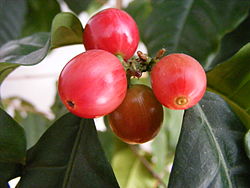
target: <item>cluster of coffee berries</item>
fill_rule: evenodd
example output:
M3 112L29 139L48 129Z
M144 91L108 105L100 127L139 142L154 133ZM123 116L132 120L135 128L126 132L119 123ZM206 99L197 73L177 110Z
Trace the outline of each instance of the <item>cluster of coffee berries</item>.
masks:
M156 136L161 126L163 119L163 109L162 105L171 109L186 109L195 105L204 95L206 88L206 76L204 71L200 64L193 57L180 53L170 54L163 57L162 50L155 58L151 58L141 52L138 52L138 57L133 57L138 45L140 39L137 25L131 16L125 12L118 9L110 8L102 11L91 17L85 27L83 35L83 43L87 52L79 54L68 62L61 72L58 83L59 96L66 107L69 111L78 116L85 118L94 118L107 115L111 128L116 135L125 142L132 144L147 142ZM150 71L152 89L144 85L130 85L130 76L140 77L142 72Z

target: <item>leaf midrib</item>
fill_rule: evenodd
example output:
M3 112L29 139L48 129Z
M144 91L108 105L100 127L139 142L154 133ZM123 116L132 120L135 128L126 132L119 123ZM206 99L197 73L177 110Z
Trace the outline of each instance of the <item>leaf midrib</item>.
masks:
M65 174L62 188L67 188L67 186L70 180L70 175L73 169L73 165L75 160L75 158L77 154L77 149L80 142L84 127L83 124L84 120L81 120L79 127L79 128L75 141L71 154L68 164L69 164L66 170L66 173Z
M224 170L228 184L229 187L227 188L233 188L232 182L231 181L230 176L227 169L228 169L222 152L220 148L219 144L216 139L213 133L212 128L210 124L201 107L199 103L197 106L197 107L205 122L205 126L204 126L208 132L211 136L213 142L215 146L214 148L215 148L219 156L219 161L221 162L223 170Z

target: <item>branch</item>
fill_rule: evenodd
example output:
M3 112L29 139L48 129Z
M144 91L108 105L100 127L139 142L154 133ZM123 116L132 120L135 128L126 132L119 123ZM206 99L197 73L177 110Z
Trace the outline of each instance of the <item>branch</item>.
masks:
M129 144L131 151L132 149L132 151L138 158L146 168L153 176L153 177L157 179L157 180L163 187L167 188L167 185L165 184L160 176L160 175L157 174L153 169L147 159L140 155L136 146L130 145Z

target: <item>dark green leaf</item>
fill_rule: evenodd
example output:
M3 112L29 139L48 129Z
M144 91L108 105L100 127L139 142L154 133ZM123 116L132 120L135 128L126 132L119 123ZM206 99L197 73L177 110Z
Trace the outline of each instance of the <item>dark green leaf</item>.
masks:
M54 48L66 45L75 44L82 44L82 37L83 29L80 21L74 14L65 12L61 12L63 13L59 13L54 19L52 23L51 36L51 48Z
M21 164L24 164L25 160L26 150L26 141L24 131L6 112L1 109L0 110L0 182L1 184L5 184L7 185L8 180L17 176L21 174Z
M55 15L60 12L60 7L57 1L55 0L27 0L28 7L25 22L25 24L23 28L23 36L27 36L35 33L36 32L49 32L51 28L51 23Z
M22 188L32 187L41 188L73 188L113 187L119 187L117 183L111 168L106 159L97 137L97 134L93 120L81 119L71 114L67 114L53 124L45 133L34 147L31 148L28 152L26 166L24 170L24 174L21 179L19 187Z
M161 1L145 1L147 5L143 5L140 1L134 1L128 9L129 13L134 17L139 25L139 27L141 34L141 38L148 48L149 54L153 55L160 49L164 47L168 50L169 53L178 52L186 53L193 56L195 58L203 65L205 69L209 69L213 59L218 52L221 39L225 34L233 30L247 17L250 1L226 0L187 0L175 1L171 0ZM143 13L143 18L140 18L140 14L138 13L139 7L136 9L130 7L135 6L135 4L147 10L146 13Z
M77 14L78 14L87 9L88 5L90 4L92 0L83 0L85 1L79 0L64 0L67 4L69 8Z
M250 20L250 13L248 17L243 23L242 23L232 32L224 36L224 37L221 44L220 50L216 57L213 61L212 66L213 66L216 64L218 64L224 61L232 56L238 51L245 45L249 42L250 42L250 34L249 30Z
M120 151L116 152L113 158L112 162L112 166L119 182L119 185L123 188L152 188L156 184L156 180L153 177L145 167L134 153L127 146L127 148L119 150Z
M144 36L143 32L145 32L141 29L147 28L146 21L148 17L149 17L153 10L153 6L152 5L151 0L141 0L139 1L132 1L129 5L125 10L127 12L134 18L139 28L139 30L141 34L141 38L144 42Z
M250 160L250 131L249 129L245 136L245 150L248 157Z
M99 8L107 2L107 0L83 0L85 1L79 0L64 0L72 11L73 11L77 14L81 13L82 11L90 10L92 12L93 9L95 12L95 10ZM92 9L92 10L91 10L90 9Z
M22 175L22 167L24 166L18 163L10 163L0 162L0 187L2 188L1 183L1 182L6 185L8 181L14 178Z
M250 183L249 179L250 173L250 163L245 154L243 144L243 140L245 131L244 127L227 105L218 95L208 92L201 101L201 102L194 107L186 110L177 149L172 172L170 177L169 188L183 187L184 184L186 188L203 187L216 188L220 187L227 188L237 187L242 188L250 187Z
M207 74L208 82L208 89L221 95L231 106L245 125L246 127L250 128L250 102L249 98L250 94L250 42L231 58L225 62L219 65L212 70Z
M26 149L26 141L24 131L7 113L1 109L0 110L0 152L0 162L1 162L24 163L25 159Z
M22 27L24 23L24 19L26 11L26 1L24 0L12 1L14 0L0 0L0 46L9 41L15 39L20 36Z

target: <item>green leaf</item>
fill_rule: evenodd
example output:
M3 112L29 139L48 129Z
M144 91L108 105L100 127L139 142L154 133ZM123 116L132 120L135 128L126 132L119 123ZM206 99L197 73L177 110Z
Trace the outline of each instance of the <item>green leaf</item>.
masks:
M49 47L49 34L47 33L38 33L31 36L16 40L11 41L3 45L0 49L0 83L4 80L7 75L20 65L33 65L39 63L47 54Z
M8 185L8 181L12 179L22 175L22 167L24 166L19 163L5 162L0 162L0 187L2 188L4 184L6 186Z
M36 32L49 32L51 28L51 23L55 15L60 12L60 7L57 1L55 0L27 0L28 9L27 12L25 20L25 24L22 32L23 36L27 36L35 33Z
M0 163L0 182L1 184L5 184L7 185L8 180L17 176L21 174L21 164L25 164L26 146L26 141L24 131L6 112L1 109L0 110Z
M249 42L250 42L250 34L249 30L250 20L250 12L248 16L248 17L232 32L225 35L223 39L222 40L220 50L216 57L213 61L212 66L220 63L226 60L232 56L240 50L240 48L241 48Z
M59 13L54 19L52 23L51 36L51 46L52 50L54 48L72 44L82 44L82 39L83 29L80 21L74 14L66 12L61 12L63 13Z
M87 0L81 1L83 0L64 0L67 4L69 8L77 14L81 13L83 11L90 10L90 12L94 12L92 11L95 10L99 8L104 5L107 1L108 0Z
M0 157L0 162L4 162L21 163L23 164L25 160L26 148L26 141L24 131L7 113L3 110L0 107L0 152L1 150Z
M125 148L118 151L114 156L112 162L112 166L114 170L116 176L118 180L119 184L122 188L153 188L156 183L156 181L145 167L140 161L137 157L129 148Z
M37 144L28 151L27 160L23 175L20 181L19 188L35 187L38 188L70 188L75 187L73 188L114 187L119 187L111 168L106 159L97 137L97 134L93 120L87 119L81 119L71 114L66 114L52 125L39 140Z
M208 92L201 101L201 102L194 107L186 110L179 140L176 151L176 154L170 178L169 187L170 188L182 187L184 184L186 188L201 187L207 187L214 188L221 187L225 188L242 187L250 187L250 183L249 179L250 173L250 163L245 154L243 146L243 140L245 131L244 127L227 105L218 95Z
M79 0L64 0L67 4L69 8L77 14L78 14L87 9L88 5L90 4L92 0L83 0L85 1Z
M9 41L15 39L20 36L22 27L23 27L25 14L26 12L26 1L24 0L13 1L7 0L0 0L0 46Z
M18 40L14 40L7 43L3 45L0 49L0 84L7 75L20 65L33 65L38 63L42 61L48 53L49 49L71 44L81 43L82 39L82 27L80 22L77 17L70 13L59 13L54 19L52 24L52 28L51 45L50 42L50 37L49 33L43 33L45 32L35 34Z
M148 49L150 55L154 55L157 51L163 47L167 49L169 53L176 52L186 53L194 57L203 65L205 69L209 69L213 59L218 52L221 39L224 35L233 30L247 17L250 1L226 0L209 0L211 1L203 0L188 0L174 1L170 0L162 1L144 1L147 5L143 5L140 1L135 1L129 6L127 10L135 19L139 25L141 37ZM144 19L140 18L140 14L138 13L139 7L136 9L130 7L139 5L145 10L146 7L147 12L142 14Z
M245 141L244 139L245 143L245 150L248 157L250 160L250 131L249 129L245 136Z
M49 45L49 34L47 33L37 33L37 34L17 40L11 41L3 45L0 49L0 62L3 63L10 63L18 65L31 65L35 64L39 62L44 58L48 51Z
M230 105L248 129L250 126L250 102L249 98L250 94L250 65L249 61L250 57L250 43L246 44L241 50L228 60L217 66L214 69L207 73L208 85L208 90L215 92L221 95Z

